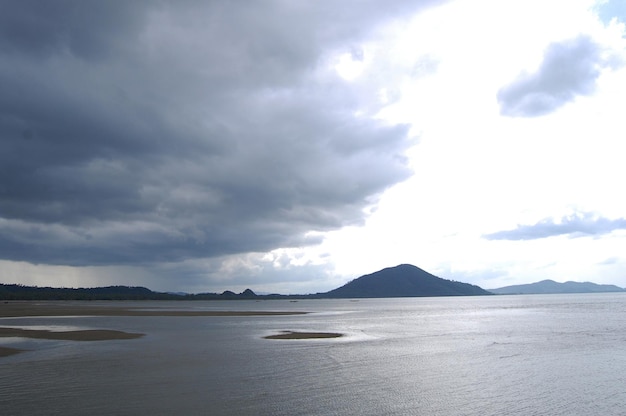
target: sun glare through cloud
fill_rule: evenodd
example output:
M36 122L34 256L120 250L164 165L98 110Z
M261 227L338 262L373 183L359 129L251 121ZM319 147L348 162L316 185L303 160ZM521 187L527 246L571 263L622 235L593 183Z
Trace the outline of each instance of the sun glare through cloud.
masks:
M335 67L336 70L339 75L346 80L350 81L355 79L363 72L365 64L364 59L362 53L356 57L354 53L345 53L340 56L337 63Z

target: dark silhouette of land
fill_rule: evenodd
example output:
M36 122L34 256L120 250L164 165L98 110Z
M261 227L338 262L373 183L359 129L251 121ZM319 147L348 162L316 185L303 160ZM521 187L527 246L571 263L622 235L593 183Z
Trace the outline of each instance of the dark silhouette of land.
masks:
M322 332L310 332L288 331L283 331L279 334L271 335L263 337L266 339L277 339L281 340L296 339L319 339L334 338L338 338L344 335L340 333Z
M239 293L232 292L188 294L155 292L144 287L113 286L92 288L66 288L36 287L11 284L0 284L0 300L160 300L218 300L241 299L284 299L340 298L420 297L435 296L458 296L489 295L489 292L475 285L443 279L435 276L413 265L403 264L398 266L384 269L377 272L359 277L343 286L328 292L303 295L282 295L278 294L258 295L249 289Z
M391 297L412 297L490 295L487 291L475 285L443 279L435 276L415 266L407 264L403 264L398 266L384 269L371 274L362 276L341 287L325 293L325 297L334 298L368 298Z
M602 285L589 282L578 282L568 281L563 283L559 283L552 280L544 280L536 283L507 286L495 289L489 289L492 293L499 294L555 294L578 293L593 293L616 292L626 292L626 289L613 285Z
M209 300L232 299L250 299L258 297L252 290L248 289L238 294L227 290L221 294L215 293L188 294L156 292L144 287L114 286L90 288L67 288L37 287L12 284L0 284L0 300Z
M0 299L5 300L160 300L175 299L179 297L165 293L154 292L144 287L113 286L90 288L67 288L37 287L12 284L0 284Z
M0 357L5 357L23 352L23 350L8 347L4 347L0 346Z
M67 340L80 341L94 341L115 340L132 339L142 337L144 334L134 333L130 333L114 330L105 330L101 329L91 330L57 331L25 329L19 328L12 328L0 327L0 338L7 337L15 337L39 339Z

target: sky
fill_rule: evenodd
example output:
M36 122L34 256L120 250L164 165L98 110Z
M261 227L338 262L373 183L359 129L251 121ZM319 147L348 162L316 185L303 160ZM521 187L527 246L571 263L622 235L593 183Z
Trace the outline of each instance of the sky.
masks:
M329 0L169 1L0 0L0 255L0 282L54 287L145 286L153 290L199 293L251 289L258 293L315 293L331 290L359 276L402 263L410 263L443 278L476 284L487 289L548 279L586 281L626 287L626 200L624 193L626 135L622 109L626 108L626 7L622 0L442 0L334 1Z

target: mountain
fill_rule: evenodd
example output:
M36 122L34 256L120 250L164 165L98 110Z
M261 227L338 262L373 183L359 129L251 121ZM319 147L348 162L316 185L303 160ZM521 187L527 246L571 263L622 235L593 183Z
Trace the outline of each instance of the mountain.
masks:
M446 296L481 295L489 295L490 293L475 285L442 279L431 274L415 266L407 264L403 264L395 267L386 268L374 273L362 276L341 287L319 295L320 297L337 298L368 298Z
M496 294L550 294L573 293L589 293L612 292L625 292L626 290L614 285L601 285L589 282L576 282L570 281L563 283L559 283L552 280L543 280L543 281L527 284L507 286L495 289L490 289L489 291Z

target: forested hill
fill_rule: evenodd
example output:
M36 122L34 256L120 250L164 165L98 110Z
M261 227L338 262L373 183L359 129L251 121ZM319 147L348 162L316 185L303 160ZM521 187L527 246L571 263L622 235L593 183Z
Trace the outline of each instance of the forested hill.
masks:
M495 289L490 289L491 292L498 294L551 294L574 293L590 293L613 292L625 292L626 290L614 285L597 284L589 282L576 282L570 281L562 283L556 282L552 280L544 280L536 283L508 286Z
M341 287L321 295L332 298L370 298L393 297L455 296L478 295L487 295L492 294L475 285L443 279L435 276L415 266L407 264L403 264L398 266L384 269L371 274L362 276Z
M143 287L114 286L90 288L64 288L38 287L9 284L0 284L0 300L202 300L235 299L249 299L257 296L254 292L248 289L241 293L235 293L230 291L226 291L220 294L216 293L186 294L179 294L155 292Z

